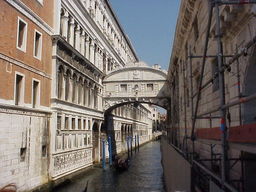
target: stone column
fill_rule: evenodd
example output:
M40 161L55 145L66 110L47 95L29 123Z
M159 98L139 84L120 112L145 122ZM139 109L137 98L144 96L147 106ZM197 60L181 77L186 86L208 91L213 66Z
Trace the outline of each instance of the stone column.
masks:
M57 98L58 94L57 96L57 81L58 77L57 73L58 67L57 69L58 65L58 61L59 62L57 58L56 57L53 57L52 63L54 63L51 66L52 71L52 75L53 79L51 84L51 97L56 98ZM57 55L57 41L53 41L52 54L55 56Z
M85 55L85 32L82 30L80 38L81 42L80 47L80 52L84 57Z
M75 49L79 51L80 53L80 34L81 30L80 32L80 27L81 26L77 25L75 31Z
M109 72L110 70L110 57L107 57L106 60L106 72Z
M86 59L90 60L90 38L87 34L86 39L86 54L85 55Z
M98 58L97 65L100 70L103 70L102 67L103 60L102 53L100 50L98 53Z
M94 46L94 42L95 41L91 40L90 47L90 59L91 63L95 64L94 63L94 51L95 53Z
M106 67L107 61L107 54L104 50L103 54L102 63L102 68L104 73L108 72L107 71L107 67L106 69L107 65Z
M69 42L71 46L74 46L74 33L75 23L73 18L70 18L69 25L69 33L68 42Z
M98 109L101 110L102 110L103 102L102 98L102 94L99 89L98 102Z
M65 98L63 98L67 101L69 101L69 100L70 94L69 96L70 92L70 80L71 82L70 76L65 69L66 73L65 71L66 76L65 81Z
M113 64L114 66L113 61L113 57L110 62L111 63L110 67L111 65L110 70L111 71L113 71Z
M61 31L63 38L67 40L68 34L68 20L69 20L68 16L69 16L67 11L64 11L64 13L61 17Z
M98 109L99 104L98 106L99 102L98 100L99 98L99 89L98 87L95 91L95 109Z
M99 46L95 45L94 59L94 63L97 68L98 66L98 47Z
M100 130L100 125L98 128L98 135L99 133L98 140L98 146L97 157L97 161L100 162L100 158L101 144L101 140L100 133L101 135Z
M87 89L88 87L87 92L87 107L91 107L90 106L91 100L90 102L91 98L90 100L91 96L91 88L89 84L88 86Z
M56 16L54 20L55 20L52 26L52 29L56 29L54 31L54 34L60 34L61 32L61 16L64 12L65 10L61 5L61 1L54 1L54 10L53 8L52 13L55 17ZM51 169L51 165L49 165L50 172L52 171Z

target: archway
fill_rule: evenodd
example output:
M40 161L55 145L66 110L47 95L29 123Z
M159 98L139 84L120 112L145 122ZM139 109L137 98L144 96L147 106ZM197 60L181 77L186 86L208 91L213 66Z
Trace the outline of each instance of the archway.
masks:
M101 123L100 130L100 137L101 141L103 138L106 142L107 140L107 133L106 126L104 126L104 123ZM102 150L103 151L102 143L100 143L100 158L102 159L103 154ZM108 146L107 144L105 150L108 151Z
M123 124L121 124L121 134L122 142L126 141L125 140L125 125Z
M135 146L135 136L137 142L140 141L140 144L144 143L153 138L154 133L153 128L153 120L160 116L156 115L153 116L153 113L157 113L158 109L157 105L163 109L165 109L161 106L145 101L141 102L137 101L133 102L131 101L129 102L124 102L116 104L109 108L105 112L105 120L104 124L106 125L107 134L112 137L113 147L112 153L115 154L120 152L120 148L122 152L127 150L127 138L131 139L132 137L133 146ZM120 107L124 107L124 111L127 110L125 113L121 113ZM121 126L115 126L117 121L120 121L117 123ZM148 105L141 105L143 104L150 104ZM119 135L122 137L115 137ZM151 116L150 118L149 113Z
M96 122L95 121L92 128L93 136L92 140L93 148L93 155L92 153L93 158L93 162L98 162L100 161L99 156L100 145L99 141L100 143L99 127L98 123Z
M136 103L136 102L140 103L142 102L147 103L154 103L159 106L166 107L168 106L168 101L169 89L166 83L167 76L166 71L161 70L159 67L151 67L147 66L145 62L139 62L135 63L131 63L127 67L114 71L110 73L105 77L103 81L104 87L104 95L103 93L104 101L104 109L106 110L116 104L125 102L127 103L131 102Z

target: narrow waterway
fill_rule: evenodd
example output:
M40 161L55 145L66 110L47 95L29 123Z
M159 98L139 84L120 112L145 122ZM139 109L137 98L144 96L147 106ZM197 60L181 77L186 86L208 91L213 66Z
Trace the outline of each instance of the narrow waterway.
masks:
M113 169L108 168L104 171L100 168L93 168L84 174L84 175L68 184L59 187L52 190L55 192L83 192L88 180L88 187L87 192L164 192L163 172L161 164L161 159L160 144L158 141L154 141L147 144L141 147L139 152L134 153L131 161L131 165L127 171L122 172L118 172Z

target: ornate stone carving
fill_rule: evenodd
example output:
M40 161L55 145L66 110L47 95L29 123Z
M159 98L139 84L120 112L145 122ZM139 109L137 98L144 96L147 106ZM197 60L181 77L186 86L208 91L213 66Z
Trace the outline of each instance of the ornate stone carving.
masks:
M133 70L133 79L140 79L140 71L139 70L135 70L134 72Z
M60 175L61 174L68 173L68 172L78 168L81 167L83 167L92 163L92 150L90 147L89 149L85 149L69 152L62 153L57 155L53 157L54 161L54 176Z

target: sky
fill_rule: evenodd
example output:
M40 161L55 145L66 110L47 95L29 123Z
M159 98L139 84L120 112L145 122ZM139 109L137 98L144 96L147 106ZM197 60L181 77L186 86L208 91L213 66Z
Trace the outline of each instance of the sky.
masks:
M179 9L180 0L109 0L120 23L125 32L128 36L140 60L145 62L149 65L157 64L161 65L162 69L167 70L169 65L169 61L171 54L172 43L174 37L177 17Z

